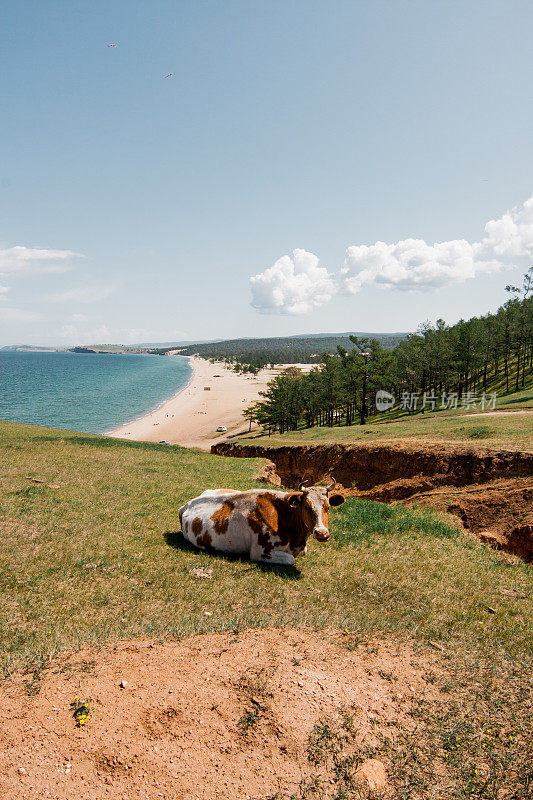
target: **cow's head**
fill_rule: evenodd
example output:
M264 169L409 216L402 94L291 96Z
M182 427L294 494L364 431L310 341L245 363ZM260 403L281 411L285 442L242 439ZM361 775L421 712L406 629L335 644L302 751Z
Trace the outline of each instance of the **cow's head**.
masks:
M299 519L302 527L306 534L313 534L317 541L324 542L329 540L328 513L331 506L339 506L346 500L340 493L331 494L335 484L335 479L329 487L322 487L316 486L305 488L303 483L300 487L300 491L289 494L286 499L290 507L299 511Z

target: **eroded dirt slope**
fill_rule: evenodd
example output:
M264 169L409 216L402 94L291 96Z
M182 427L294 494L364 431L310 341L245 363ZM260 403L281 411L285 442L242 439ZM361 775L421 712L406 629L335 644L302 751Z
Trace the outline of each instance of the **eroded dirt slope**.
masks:
M404 502L409 505L414 504L447 512L457 516L465 529L471 531L480 539L495 548L504 550L518 556L528 563L533 562L533 479L514 479L509 481L499 480L480 486L464 487L460 489L450 487L413 496Z
M500 478L528 477L533 475L533 453L446 445L439 444L423 446L376 444L335 445L291 446L272 448L257 446L222 443L212 447L213 454L237 457L263 457L272 461L283 484L288 487L294 487L304 478L315 484L333 474L341 486L363 491L401 480L403 484L394 495L396 499L416 493L422 488L432 488L442 485L459 486L484 483Z

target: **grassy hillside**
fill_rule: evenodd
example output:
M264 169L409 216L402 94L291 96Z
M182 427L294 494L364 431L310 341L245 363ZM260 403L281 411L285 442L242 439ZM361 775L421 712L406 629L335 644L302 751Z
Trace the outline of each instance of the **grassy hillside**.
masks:
M432 514L353 499L331 514L332 541L323 546L311 540L308 555L299 560L297 569L271 568L204 554L186 546L178 532L177 509L182 502L209 487L251 488L262 464L256 461L221 458L177 448L131 442L0 422L1 497L0 502L0 637L3 666L8 670L31 662L36 668L56 652L139 634L182 636L187 633L258 626L339 627L361 635L377 632L411 636L512 653L533 653L533 575L530 567L489 550Z
M251 433L239 437L238 441L275 446L294 444L313 444L398 441L443 442L476 444L489 447L526 450L533 450L533 387L516 393L502 396L496 406L496 412L519 412L490 414L477 411L429 411L412 415L397 411L368 418L365 427L361 425L306 428L302 425L298 430L270 436L260 434L256 425Z

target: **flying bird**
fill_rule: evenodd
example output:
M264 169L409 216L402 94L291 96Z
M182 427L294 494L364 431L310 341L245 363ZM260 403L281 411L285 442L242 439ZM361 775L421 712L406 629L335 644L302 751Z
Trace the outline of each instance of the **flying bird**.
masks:
M166 78L168 78L174 75L173 71L172 73L169 73L164 76Z

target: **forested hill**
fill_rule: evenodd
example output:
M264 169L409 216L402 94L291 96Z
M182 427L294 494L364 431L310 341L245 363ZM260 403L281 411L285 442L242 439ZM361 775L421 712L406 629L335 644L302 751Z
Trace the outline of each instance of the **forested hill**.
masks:
M349 333L340 334L321 334L302 337L282 337L247 339L237 339L215 342L193 344L181 348L181 353L188 356L197 354L204 358L227 359L260 367L269 363L308 363L319 362L323 354L337 352L337 347L351 348ZM406 333L380 333L364 334L358 333L357 336L365 336L377 340L384 349L391 350L407 337ZM160 348L155 352L163 352L171 348Z

